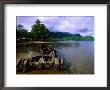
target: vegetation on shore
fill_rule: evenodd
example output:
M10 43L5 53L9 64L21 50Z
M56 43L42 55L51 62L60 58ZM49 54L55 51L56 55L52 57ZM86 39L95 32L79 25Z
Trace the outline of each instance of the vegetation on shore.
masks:
M55 41L63 41L68 40L81 41L93 41L94 39L94 37L88 36L84 36L86 37L79 35L81 34L71 34L67 32L50 32L50 36L52 41L54 40Z
M64 64L64 60L61 58L57 57L57 55L56 51L53 46L52 44L52 47L47 44L47 43L51 43L51 41L66 41L70 40L77 41L93 41L94 39L94 37L88 36L84 36L86 37L79 35L81 34L71 34L67 32L50 32L48 28L42 23L41 24L40 20L36 20L36 22L32 25L32 29L31 32L28 32L28 30L26 30L23 26L19 24L18 26L17 24L16 31L16 41L18 44L24 42L23 45L25 42L30 43L30 41L36 43L42 43L40 47L38 48L40 49L35 48L37 49L34 49L40 53L34 57L29 58L27 57L28 58L23 58L18 61L17 62L16 69L16 73L19 74L26 74L24 73L33 74L54 74L52 73L56 74L60 74L64 73L65 66ZM67 69L67 66L66 67Z
M19 24L18 26L17 24L16 31L16 41L19 42L35 41L64 41L68 40L81 41L93 41L94 39L94 37L90 36L84 36L86 37L79 35L81 34L71 34L67 32L50 32L49 30L45 25L40 22L40 20L36 20L35 24L32 26L32 28L31 32L28 32L28 30L26 30L23 26Z

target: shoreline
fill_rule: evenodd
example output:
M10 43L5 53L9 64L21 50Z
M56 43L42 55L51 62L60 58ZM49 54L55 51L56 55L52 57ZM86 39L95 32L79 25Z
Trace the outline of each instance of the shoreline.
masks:
M15 44L30 44L31 43L39 44L43 43L41 44L49 43L58 42L60 41L31 41L27 42L20 42ZM85 41L86 43L87 40L78 40L79 41ZM66 40L69 41L77 41L75 40ZM87 41L95 41L93 40L89 40Z
M15 44L28 44L33 43L40 44L43 43L41 44L45 43L43 44L48 43L53 43L53 42L41 41L31 41L27 42L20 42Z

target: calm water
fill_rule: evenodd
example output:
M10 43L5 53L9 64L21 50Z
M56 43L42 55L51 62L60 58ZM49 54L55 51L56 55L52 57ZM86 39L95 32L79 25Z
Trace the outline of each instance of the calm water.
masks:
M94 74L94 41L60 41L56 42L52 43L52 44L57 51L58 58L59 57L60 57L64 59L65 63L65 68L66 68L64 72L64 73L69 74ZM29 57L30 58L34 56L40 52L39 50L40 44L20 44L18 45L17 43L16 56L17 60L22 59L20 58L25 58Z

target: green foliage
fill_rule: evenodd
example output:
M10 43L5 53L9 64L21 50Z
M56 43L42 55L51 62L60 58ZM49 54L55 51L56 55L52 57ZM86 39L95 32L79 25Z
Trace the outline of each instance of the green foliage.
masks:
M69 40L82 41L93 41L94 39L94 37L88 36L84 37L79 34L74 34L74 35L67 32L51 32L50 34L51 40L57 41L62 40Z
M41 41L44 40L42 41L48 40L49 36L49 31L44 24L42 24L38 19L32 27L32 32L31 30L32 35L32 39L35 40Z
M49 31L44 24L42 24L38 19L32 27L32 31L31 32L27 32L26 28L25 30L23 26L19 24L18 26L17 24L16 31L16 38L17 40L21 40L22 42L23 38L26 40L32 40L45 41L49 39Z
M79 34L74 34L74 35L67 32L49 32L48 28L43 24L38 20L40 19L36 20L35 24L32 26L32 28L31 32L29 32L25 29L24 28L23 26L19 24L18 26L17 24L16 31L16 40L20 41L21 42L25 40L26 41L34 40L41 41L57 41L61 40L59 41L64 40L68 40L83 41L89 41L94 40L94 37L88 36L86 36L84 37Z
M16 31L16 40L18 41L22 41L23 39L27 39L28 37L28 33L26 29L25 30L23 26L19 24L18 26L17 24Z
M23 26L19 24L16 28L16 37L19 38L17 39L22 38L22 34Z

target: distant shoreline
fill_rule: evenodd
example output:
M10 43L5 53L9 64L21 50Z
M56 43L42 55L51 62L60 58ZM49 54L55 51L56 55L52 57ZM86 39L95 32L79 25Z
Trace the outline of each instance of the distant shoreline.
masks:
M22 44L27 43L25 44L33 43L37 43L35 44L43 43L41 44L46 43L51 43L53 42L45 41L30 41L28 42L19 42L16 44Z
M51 43L53 42L45 41L31 41L29 42L26 43Z
M27 42L23 41L25 42L18 42L15 44L32 44L30 43L37 44L44 44L48 43L59 42L57 41L31 41ZM76 40L79 41L95 41L93 40ZM75 40L65 40L68 41L77 41ZM60 41L65 41L63 40L62 40Z

